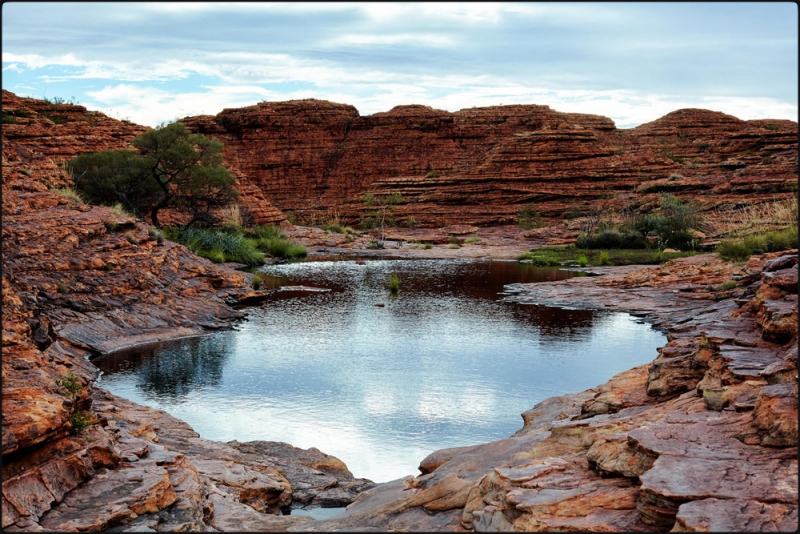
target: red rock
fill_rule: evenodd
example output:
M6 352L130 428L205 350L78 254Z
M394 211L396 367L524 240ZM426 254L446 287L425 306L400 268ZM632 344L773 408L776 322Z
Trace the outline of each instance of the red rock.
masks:
M784 532L798 531L798 505L773 504L741 499L727 499L709 498L680 505L676 518L676 523L672 531L677 532L767 532L771 531Z

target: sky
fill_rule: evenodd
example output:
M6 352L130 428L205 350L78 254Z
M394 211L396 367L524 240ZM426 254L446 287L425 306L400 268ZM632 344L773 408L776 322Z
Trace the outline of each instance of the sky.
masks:
M264 3L145 3L7 2L2 5L2 88L23 96L71 101L115 117L151 127L192 115L209 114L262 102L313 98L354 105L362 116L385 111L399 105L422 104L449 111L494 105L541 104L559 111L599 114L609 117L621 128L633 127L685 107L718 110L743 119L776 118L798 121L798 7L794 2L670 3L499 3Z

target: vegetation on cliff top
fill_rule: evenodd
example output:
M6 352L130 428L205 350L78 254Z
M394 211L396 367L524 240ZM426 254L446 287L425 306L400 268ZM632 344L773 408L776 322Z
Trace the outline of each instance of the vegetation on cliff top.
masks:
M169 206L180 206L189 210L193 217L185 226L201 221L213 222L210 210L228 205L238 194L235 188L235 178L222 165L222 143L215 139L210 139L201 134L192 134L180 121L147 131L132 141L136 151L124 150L112 150L79 155L68 163L68 168L73 177L76 187L90 201L97 204L112 205L120 201L125 208L138 216L149 211L152 224L159 229L158 211Z

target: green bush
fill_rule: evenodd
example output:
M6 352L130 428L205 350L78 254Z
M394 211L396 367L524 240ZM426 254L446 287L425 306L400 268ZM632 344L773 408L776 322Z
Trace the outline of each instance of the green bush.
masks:
M254 272L252 278L252 285L253 289L257 290L263 285L264 279L262 274L258 272Z
M74 395L82 389L82 385L79 379L69 370L66 376L55 381L56 385L67 390L70 394Z
M586 256L582 255L578 257L577 262L579 266L584 267L588 265L588 260Z
M433 248L433 245L430 243L423 243L422 245L423 249L429 249Z
M440 176L438 171L435 169L433 169L426 174L426 178L437 178Z
M284 238L273 237L271 238L262 238L257 241L257 248L276 258L282 258L303 257L307 255L306 249L301 245L292 242Z
M89 426L97 422L93 418L91 413L86 411L78 411L69 417L69 421L71 425L71 433L76 435L84 431Z
M620 233L615 230L607 230L598 234L592 235L583 235L578 238L576 245L579 248L592 249L639 249L646 248L647 242L643 235L637 232L624 233Z
M602 251L599 256L598 260L598 264L601 265L608 265L610 264L608 252L604 251Z
M791 226L783 230L779 230L746 236L738 239L726 239L721 241L716 247L716 251L722 259L734 261L745 261L753 254L760 254L766 252L774 252L798 247L798 243L797 226Z
M400 286L400 282L399 277L395 274L391 274L388 281L388 287L391 293L398 293Z
M70 293L70 290L68 286L62 282L58 282L57 285L57 292L60 294L66 294Z
M261 239L278 238L284 239L285 235L280 228L280 227L272 225L259 225L254 228L251 232L253 236Z
M222 231L189 227L178 230L174 239L184 245L196 254L216 262L231 261L253 266L263 264L264 254L257 249L255 241L238 234L228 234ZM165 236L173 231L165 229Z
M517 260L526 260L538 266L557 266L561 263L558 258L548 251L543 251L533 251L524 253L517 256Z

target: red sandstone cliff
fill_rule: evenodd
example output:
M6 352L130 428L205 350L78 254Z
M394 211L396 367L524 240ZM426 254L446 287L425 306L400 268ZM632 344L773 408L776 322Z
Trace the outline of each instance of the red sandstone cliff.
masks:
M584 215L594 208L617 208L655 204L657 191L698 199L706 210L790 196L797 186L797 123L783 120L744 121L721 113L696 109L680 110L633 129L620 130L606 117L555 112L546 106L521 105L466 109L453 113L424 106L399 106L389 111L362 117L352 106L316 100L300 100L224 110L216 116L189 117L183 120L191 129L218 137L225 143L225 159L235 165L283 212L295 212L303 223L315 223L338 214L350 224L357 224L366 211L361 198L367 190L380 194L401 193L404 201L394 211L400 225L414 221L422 226L435 227L457 224L489 225L515 223L519 209L530 203L549 223L559 223L577 210Z

